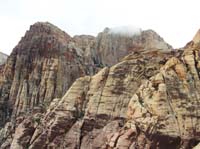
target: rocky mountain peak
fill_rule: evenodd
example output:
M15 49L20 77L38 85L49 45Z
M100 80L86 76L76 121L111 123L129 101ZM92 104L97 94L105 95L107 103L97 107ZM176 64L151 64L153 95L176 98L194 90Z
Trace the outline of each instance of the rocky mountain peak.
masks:
M0 125L2 125L8 120L12 117L18 116L22 114L22 113L33 112L35 108L44 109L44 105L48 105L54 97L60 98L76 79L81 76L84 76L86 71L82 57L78 55L77 51L73 45L73 40L68 34L61 30L57 27L47 22L43 23L39 22L32 25L31 26L19 43L13 50L4 68L2 68L2 73L0 76L0 100L2 101L0 104L0 110L1 112L0 119L2 119Z
M48 22L37 22L32 25L30 27L29 33L35 33L36 35L39 34L53 35L57 36L55 35L59 36L61 35L67 37L65 38L70 38L70 36L66 33L60 29L56 26Z
M143 30L141 34L142 39L142 43L146 45L146 47L145 45L146 49L156 49L167 50L171 50L174 48L166 42L160 35L153 30L149 29L150 30Z
M59 53L62 51L66 50L70 41L72 40L70 36L66 33L54 25L48 22L38 22L30 26L30 28L25 34L22 38L19 43L14 49L12 53L13 54L17 55L18 54L29 55L36 56L40 55L41 56L50 56L50 55L55 57Z
M157 49L166 50L170 50L173 48L169 44L164 41L164 39L159 36L155 31L151 30L144 30L142 31L141 29L135 28L117 27L119 28L105 28L103 32L99 33L96 39L96 48L99 58L99 62L100 60L103 65L107 65L110 66L120 61L123 57L132 52L137 51L144 50Z
M0 72L0 128L0 149L16 149L27 148L32 149L39 148L44 149L48 148L89 149L95 149L99 148L106 149L126 149L130 148L145 149L175 149L179 148L190 149L196 146L200 141L200 106L199 102L200 98L200 47L192 41L190 45L179 50L175 50L168 44L154 30L144 30L139 34L132 36L127 36L116 34L111 34L109 29L104 30L95 37L88 35L75 36L72 38L67 34L53 25L48 23L39 23L33 25L15 48Z

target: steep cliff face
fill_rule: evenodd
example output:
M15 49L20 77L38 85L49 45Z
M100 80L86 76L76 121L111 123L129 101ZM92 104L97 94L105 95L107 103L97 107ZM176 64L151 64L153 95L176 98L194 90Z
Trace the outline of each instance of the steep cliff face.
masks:
M73 45L72 38L67 34L59 29L55 26L49 23L36 23L30 27L30 29L25 35L14 49L9 58L2 71L2 75L0 77L0 99L1 103L0 107L1 113L0 119L2 125L11 115L14 117L23 113L30 112L30 110L34 110L34 107L37 107L37 111L50 103L52 99L58 97L62 97L66 91L77 78L85 75L85 69L83 65L83 61L77 52Z
M161 149L192 148L200 142L199 109L199 96L200 46L198 33L193 40L189 43L181 50L172 50L171 46L164 42L164 40L152 30L142 31L138 34L133 36L129 36L113 34L107 29L96 37L85 35L71 37L50 23L35 23L30 29L14 49L7 62L0 73L0 110L1 126L5 126L0 131L0 145L2 149L41 148L97 149L98 148L112 149L113 148L126 149L130 148L147 149L157 148ZM92 76L97 70L100 70L97 74Z
M5 53L0 52L0 65L2 65L6 62L8 55L4 54Z
M78 79L61 99L55 99L51 104L46 114L38 116L38 114L23 120L18 126L12 140L11 137L5 141L11 143L11 148L23 148L27 146L30 148L86 148L105 148L114 147L116 139L119 137L120 132L124 133L126 132L121 130L126 126L128 106L132 97L142 83L159 72L160 67L162 67L167 60L174 56L174 52L167 52L156 50L149 51L137 52L128 56L121 62L110 68L104 68L99 73L92 77L87 76ZM1 147L6 146L5 142ZM178 52L176 56L180 56ZM27 135L24 135L25 131Z
M112 34L105 30L104 32L99 34L97 38L87 35L75 36L72 38L66 33L55 26L47 22L47 23L38 22L31 26L19 43L13 50L7 62L3 68L1 68L0 85L0 118L1 120L0 125L4 125L7 120L8 122L12 116L15 121L15 117L28 112L40 111L46 108L52 100L54 98L61 98L74 81L81 76L87 75L91 75L95 73L104 66L113 64L119 62L122 57L129 53L143 49L159 48L161 44L164 50L172 48L167 44L153 31L144 31L138 36L133 36L129 37L125 35L121 36Z
M173 48L162 39L157 33L152 30L148 30L140 31L136 34L129 35L124 34L112 33L109 28L106 28L103 32L99 33L96 39L96 49L98 58L96 58L98 61L104 65L112 66L113 65L120 61L123 57L131 53L132 52L142 50L158 49L165 50L170 50Z
M88 68L87 70L87 74L91 74L91 70L93 73L96 72L96 68L100 67L100 62L97 61L97 56L98 58L97 53L95 47L95 40L96 38L92 36L88 35L77 35L73 37L74 43L76 47L77 53L81 53L80 54L83 59L84 63L87 67Z
M157 148L162 149L173 149L180 148L189 149L195 146L200 142L200 124L199 120L200 114L199 110L200 84L199 78L200 64L200 46L192 41L183 50L173 51L166 51L154 49L135 52L123 58L121 62L109 68L106 67L93 76L87 76L77 79L66 93L61 99L54 99L46 112L42 114L37 113L33 115L25 117L18 117L15 129L9 129L12 125L8 122L5 128L1 130L2 141L1 148L28 148L32 149L37 148L66 148L77 149L75 148L88 149L102 148L109 149L115 148L124 149L132 148L145 149Z
M74 39L76 46L80 48L84 57L86 63L91 65L91 64L102 67L103 66L111 66L117 63L125 56L135 51L146 50L156 49L167 50L172 50L172 46L165 42L163 38L158 35L155 31L151 30L143 30L145 31L140 30L136 33L128 34L128 32L112 32L112 29L106 28L105 27L104 31L99 33L96 38L88 35L74 36L73 40Z

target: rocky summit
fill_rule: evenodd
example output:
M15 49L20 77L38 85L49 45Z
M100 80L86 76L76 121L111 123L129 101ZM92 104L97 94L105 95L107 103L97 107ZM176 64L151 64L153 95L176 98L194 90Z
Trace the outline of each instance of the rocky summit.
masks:
M145 50L157 49L166 50L170 50L173 48L162 39L157 33L152 30L148 30L140 31L139 33L130 35L131 34L125 35L127 34L118 34L114 32L113 34L112 29L106 28L105 28L103 32L99 33L96 39L96 48L98 59L102 64L107 66L111 66L115 64L120 61L123 57L134 51Z
M3 149L51 149L162 149L189 149L193 148L198 149L200 145L200 113L199 109L200 95L200 37L198 32L193 40L184 47L180 49L174 49L168 44L155 32L151 30L145 30L133 35L119 34L111 32L111 29L107 28L96 37L88 35L79 35L72 37L52 24L47 22L38 22L31 26L19 43L13 50L6 63L2 65L0 79L0 148Z

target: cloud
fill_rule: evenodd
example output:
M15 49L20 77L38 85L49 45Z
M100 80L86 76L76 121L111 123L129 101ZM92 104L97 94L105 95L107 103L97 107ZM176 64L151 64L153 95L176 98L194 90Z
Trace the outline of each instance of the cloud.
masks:
M176 1L172 0L164 1L156 0L152 1L142 0L138 1L134 0L72 0L5 0L0 0L0 18L1 22L0 33L0 51L9 54L13 48L24 34L30 25L38 21L48 21L54 24L72 36L79 34L87 34L96 35L107 26L122 26L125 24L138 26L145 30L148 29L153 29L163 37L168 42L177 48L183 46L187 42L191 40L196 31L200 26L200 22L199 15L200 11L199 6L199 0L183 0L185 1L178 0ZM117 27L112 29L112 33L132 36L133 34L138 33L135 27Z
M141 33L141 29L133 26L121 26L117 27L114 27L109 29L109 33L112 34L116 34L124 36L129 36L140 35Z

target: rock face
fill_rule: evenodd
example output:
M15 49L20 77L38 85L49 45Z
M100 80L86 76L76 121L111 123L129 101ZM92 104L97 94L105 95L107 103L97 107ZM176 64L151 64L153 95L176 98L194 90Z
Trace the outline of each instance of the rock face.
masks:
M172 46L171 46L165 42L163 38L158 35L157 33L152 30L143 30L145 31L140 30L137 34L131 34L133 35L128 34L112 33L110 28L105 28L104 31L99 33L96 38L92 36L87 35L75 36L73 39L75 40L76 46L80 48L81 49L87 64L99 66L111 66L117 63L125 56L135 51L146 50L156 49L167 50L172 50Z
M37 114L20 119L18 124L14 132L9 132L8 129L3 129L3 134L8 134L1 148L28 148L32 149L37 148L66 148L77 149L75 148L88 149L102 148L109 149L113 148L126 149L131 148L146 149L157 148L162 149L191 148L197 145L200 140L199 111L199 92L200 49L199 45L193 44L182 51L168 51L152 50L135 52L127 56L119 63L109 68L107 66L95 75L82 77L76 80L64 96L60 99L54 99L45 114Z
M77 52L73 44L72 38L67 34L59 29L55 26L49 23L36 23L30 27L30 29L14 49L9 58L2 71L2 75L0 77L0 102L1 100L0 108L0 114L1 124L3 124L12 116L14 117L24 113L30 112L36 108L38 110L42 108L43 109L50 103L52 99L58 97L62 97L66 91L77 78L86 74L82 59Z
M200 91L200 47L198 35L181 50L172 50L171 46L164 42L164 40L152 30L143 31L139 34L132 36L123 36L115 34L111 34L108 29L101 33L96 37L85 35L71 37L66 33L49 23L35 23L30 29L15 48L6 63L1 72L0 79L0 110L1 126L3 127L0 131L0 148L5 149L21 149L25 148L34 149L39 148L44 149L48 148L69 149L143 149L189 149L194 147L198 148L200 140L200 113L199 109Z
M37 127L30 142L30 148L42 147L45 148L91 148L108 148L108 141L115 141L113 137L119 138L114 134L122 129L125 124L127 116L128 105L132 96L140 85L143 79L146 79L158 72L160 66L162 66L163 59L162 55L166 55L166 59L173 55L170 53L165 54L158 51L151 51L153 52L136 53L126 58L120 63L110 68L104 68L99 73L92 77L85 77L81 78L76 81L57 105L46 113L43 119L41 119L41 123L49 125L46 127ZM51 140L48 145L44 144L47 140ZM153 55L160 55L160 56L156 57ZM154 62L158 62L154 66ZM152 61L149 63L150 58ZM53 133L57 131L57 134Z
M92 36L88 35L82 35L78 36L79 35L73 37L73 38L77 53L79 53L79 55L83 58L84 64L85 65L87 66L88 70L87 69L87 74L91 74L91 73L95 72L95 68L100 67L100 62L97 61L97 53L95 47L95 40L96 38Z
M38 118L38 114L32 116L23 120L17 127L13 136L13 141L11 138L6 141L11 143L11 148L23 148L27 146L30 148L83 148L112 148L116 147L121 148L129 148L139 133L138 126L133 123L131 118L127 113L130 109L132 98L142 84L153 76L159 73L160 68L164 66L165 62L169 59L174 56L174 52L167 52L156 50L152 50L150 51L136 52L124 58L124 60L110 68L104 68L99 73L92 77L88 76L80 78L73 84L65 95L60 99L54 99L46 113ZM24 135L24 132L31 132L26 135ZM177 57L179 57L181 53L177 53Z
M6 61L8 56L5 54L1 52L0 53L0 65L3 65Z
M139 33L134 35L134 33L132 36L123 34L124 35L118 34L113 34L108 27L103 32L99 33L96 39L96 49L98 58L96 58L97 60L98 61L104 65L112 66L118 62L125 56L132 52L142 50L159 49L166 50L170 50L173 48L162 39L157 33L152 30L146 30L142 31Z
M147 49L151 49L155 47L164 46L164 50L172 48L167 44L153 31L145 31L139 36L128 37L109 34L108 32L100 33L97 38L87 35L76 36L72 38L66 33L55 26L47 22L46 23L38 22L31 26L19 43L13 50L7 62L3 68L1 68L0 85L0 120L1 118L0 126L4 125L6 121L10 121L11 116L14 121L16 117L28 112L41 111L47 107L54 98L61 98L74 81L81 76L92 75L104 66L113 64L119 62L120 59L127 54L142 48ZM113 56L112 50L115 53Z

